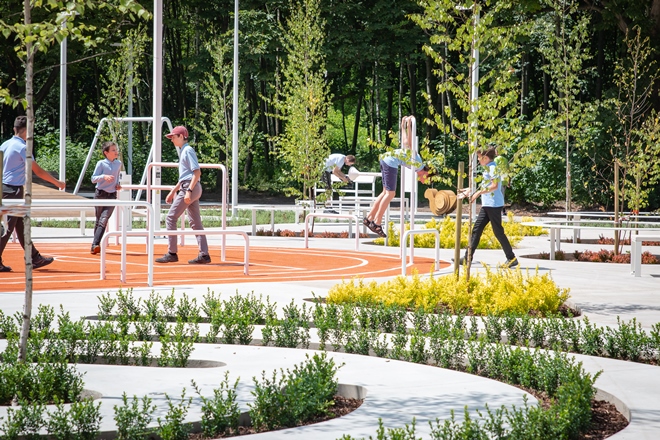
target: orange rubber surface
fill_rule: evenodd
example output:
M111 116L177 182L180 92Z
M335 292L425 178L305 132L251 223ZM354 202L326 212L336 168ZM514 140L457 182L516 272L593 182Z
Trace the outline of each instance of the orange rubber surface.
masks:
M211 265L188 265L187 260L197 257L197 246L192 244L178 249L179 262L164 264L154 263L154 286L213 284L248 282L284 282L310 280L335 280L350 279L356 276L371 277L395 276L401 274L401 261L399 256L346 250L250 247L250 259L249 276L243 274L243 246L228 246L226 250L226 262L220 261L220 246L210 246ZM109 289L132 287L147 287L146 248L144 244L129 244L127 250L127 274L125 284L120 281L121 254L119 246L109 245L106 257L106 280L100 280L100 255L92 255L89 251L89 244L75 243L70 244L39 242L36 246L42 255L55 257L55 261L50 265L33 271L33 291L48 290ZM25 270L23 250L18 243L9 243L4 251L3 263L13 268L12 272L0 273L0 292L25 292ZM422 274L429 273L433 268L433 259L416 256L414 267ZM166 244L155 244L154 258L162 256L167 250ZM449 263L441 262L441 268L447 267ZM408 275L413 271L409 266Z

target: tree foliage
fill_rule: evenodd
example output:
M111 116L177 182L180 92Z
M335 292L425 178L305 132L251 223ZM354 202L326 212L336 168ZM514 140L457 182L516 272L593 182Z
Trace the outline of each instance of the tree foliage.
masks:
M324 24L319 15L320 0L301 0L292 4L292 13L286 22L282 43L286 56L281 62L281 88L274 102L279 118L284 122L285 130L278 138L279 153L288 165L288 174L293 180L302 184L302 199L311 199L314 183L319 181L325 158L330 154L325 136L326 129L329 92L325 77L325 64L322 50L324 38Z

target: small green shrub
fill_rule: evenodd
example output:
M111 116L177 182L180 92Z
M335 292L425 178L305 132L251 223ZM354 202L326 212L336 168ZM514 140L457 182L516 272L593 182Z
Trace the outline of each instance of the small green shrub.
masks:
M202 401L202 417L201 424L204 435L209 438L215 438L227 434L238 432L240 410L237 403L237 388L239 380L238 377L231 388L229 382L229 372L225 371L224 379L220 382L220 387L213 390L214 394L212 398L203 397L196 383L192 380L192 385Z
M329 406L333 404L332 398L337 390L336 372L341 366L336 366L332 358L328 358L326 353L312 355L312 359L306 354L307 360L299 365L294 366L293 371L288 370L274 371L270 380L263 371L261 382L254 377L255 389L251 392L255 399L254 402L248 404L252 424L257 431L272 430L277 428L297 426L301 421L306 420L314 416L326 413Z
M63 404L58 404L55 411L50 414L46 426L49 435L57 440L95 440L98 436L100 428L101 419L100 408L101 402L95 405L93 400L89 399L73 402L68 410Z
M168 410L163 420L158 416L158 426L157 433L162 440L187 440L191 429L191 424L184 422L192 402L192 398L185 398L185 389L183 389L181 395L181 399L179 403L174 403L170 397L166 394Z
M151 435L153 430L148 428L152 420L153 414L156 410L156 406L152 405L152 401L149 397L145 396L140 400L135 395L130 402L125 392L122 396L123 406L114 405L114 419L117 426L117 439L122 440L133 440L146 439Z

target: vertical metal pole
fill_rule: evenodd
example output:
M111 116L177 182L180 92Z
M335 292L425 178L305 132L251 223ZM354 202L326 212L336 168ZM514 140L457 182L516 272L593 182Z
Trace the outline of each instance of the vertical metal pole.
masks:
M129 67L128 90L128 119L133 117L133 56L133 49L131 44L130 50L131 56ZM127 147L127 152L128 162L126 170L128 175L132 175L133 153L133 130L132 121L129 120L128 124Z
M161 162L162 142L162 84L163 52L162 47L163 41L163 23L162 19L163 9L163 0L154 0L153 52L152 105L153 116L152 131L153 153L153 162ZM156 217L155 221L160 224L160 190L153 190L152 197L152 201ZM152 172L152 185L161 185L161 171L159 167L153 167Z
M67 71L67 39L65 36L60 45L60 79L59 126L60 130L59 137L60 147L59 162L59 180L66 181L66 115ZM61 24L63 29L66 25L66 21Z
M474 12L474 30L472 46L472 56L473 60L471 70L471 111L473 116L472 127L472 148L470 186L470 195L476 191L476 184L475 179L477 171L477 159L476 150L478 146L477 137L477 132L478 128L476 116L477 106L477 102L479 91L478 85L479 79L479 50L477 44L477 29L480 18L480 13L478 9ZM472 203L470 214L472 218L476 218L476 203Z
M239 140L238 133L239 101L239 36L238 32L239 28L239 0L235 0L234 35L233 76L233 94L232 149L232 165L231 170L232 174L232 217L236 217L238 200L238 168L239 164L238 157Z

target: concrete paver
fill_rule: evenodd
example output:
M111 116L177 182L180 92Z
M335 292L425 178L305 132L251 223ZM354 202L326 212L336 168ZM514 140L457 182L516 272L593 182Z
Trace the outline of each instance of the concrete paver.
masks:
M339 372L340 382L365 387L367 394L364 405L350 415L322 424L272 433L258 434L258 438L276 439L285 437L334 439L346 434L361 437L375 434L379 416L388 427L402 426L417 417L418 433L428 432L427 421L447 417L451 408L461 415L463 407L481 408L487 403L492 408L502 405L521 405L523 392L501 383L438 368L341 353L328 353L338 361L347 363ZM626 321L636 318L647 331L660 320L659 267L645 266L641 278L631 277L629 265L537 260L524 256L549 251L548 236L525 238L515 250L524 269L548 271L559 286L571 288L571 299L591 321L601 325L616 326L618 317ZM189 389L190 377L208 391L219 382L224 371L229 371L232 377L241 376L240 399L244 408L249 398L251 378L280 367L287 368L303 360L306 351L275 348L197 345L191 358L224 361L228 366L218 368L177 370L136 367L81 366L87 373L85 379L88 388L103 392L103 407L111 420L112 408L123 391L140 396L145 392L162 401L164 392L177 397L184 385ZM611 438L616 439L656 439L660 430L660 400L656 397L660 384L660 368L649 365L576 355L590 373L602 372L596 383L603 396L609 396L631 420L629 427ZM324 296L335 281L293 281L286 283L251 283L176 287L178 291L201 299L208 287L226 297L236 292L262 294L282 306L293 300L299 304L313 292L318 296ZM61 303L74 317L97 314L97 295L106 291L35 292L35 304L50 304L57 308ZM253 243L262 246L303 247L302 239L252 237ZM0 294L0 303L6 314L22 308L22 292ZM313 247L352 250L354 241L348 239L315 239ZM478 250L474 259L493 266L505 260L501 250ZM362 240L361 251L398 254L398 248L384 248L368 245L369 240ZM562 243L562 250L606 248L608 246ZM35 230L36 243L45 234L74 235L76 231ZM433 257L432 249L415 249L415 255ZM441 250L441 258L448 261L453 257L453 250ZM148 296L152 289L135 289L134 296ZM121 372L122 381L111 380L115 370ZM172 292L170 287L153 289L164 294ZM284 225L278 227L299 230L301 225ZM147 369L149 380L139 379ZM589 232L583 231L582 238L589 238Z

